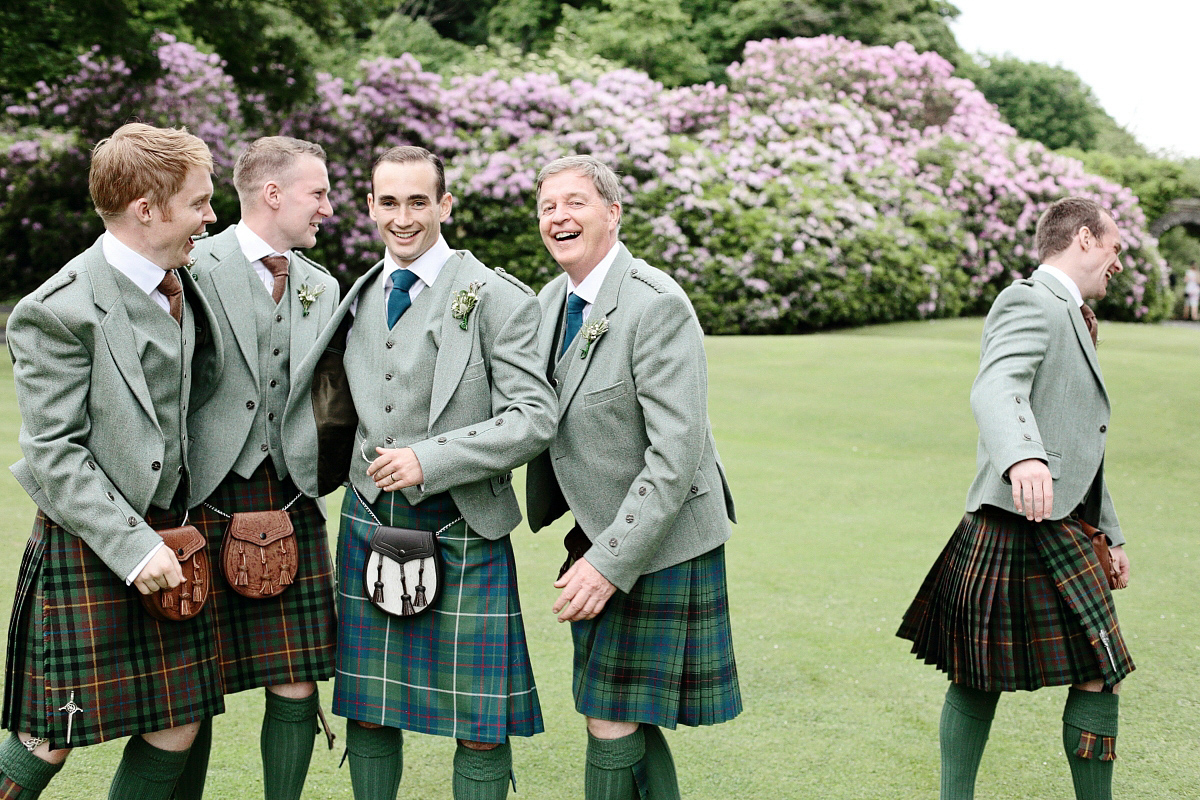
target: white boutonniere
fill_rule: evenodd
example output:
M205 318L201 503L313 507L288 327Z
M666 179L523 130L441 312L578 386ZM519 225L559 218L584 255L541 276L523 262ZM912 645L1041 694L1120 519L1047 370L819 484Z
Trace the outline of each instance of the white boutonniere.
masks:
M458 291L455 295L452 304L452 317L460 321L461 330L467 330L469 316L478 303L478 291L482 286L483 282L471 282L467 289Z
M303 316L308 316L310 312L310 307L320 295L324 293L326 287L323 283L310 288L306 282L297 289L298 298L302 306Z
M587 322L582 328L581 333L585 343L580 352L580 359L585 358L590 349L591 345L603 335L609 328L609 324L606 318Z

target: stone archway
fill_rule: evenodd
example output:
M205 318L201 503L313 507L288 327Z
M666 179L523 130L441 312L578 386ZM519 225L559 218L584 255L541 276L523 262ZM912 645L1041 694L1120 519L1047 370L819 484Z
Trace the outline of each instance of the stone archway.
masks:
M1168 207L1168 212L1154 221L1149 228L1150 233L1157 238L1162 236L1167 230L1179 226L1184 226L1193 236L1200 236L1200 198L1186 198L1172 201Z

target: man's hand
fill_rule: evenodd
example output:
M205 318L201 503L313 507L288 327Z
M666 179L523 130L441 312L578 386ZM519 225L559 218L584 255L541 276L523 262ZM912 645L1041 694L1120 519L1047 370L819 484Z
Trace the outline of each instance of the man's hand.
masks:
M132 583L141 594L148 595L163 589L172 589L180 585L184 577L179 563L173 551L168 547L160 547Z
M374 481L377 487L385 491L392 491L423 484L425 479L422 468L417 457L411 448L391 449L376 447L376 452L380 455L368 466L367 473Z
M1009 468L1008 475L1011 483L1014 506L1018 513L1023 513L1029 521L1040 522L1051 515L1053 499L1053 482L1047 465L1039 459L1028 459L1016 463Z
M558 614L558 622L592 619L602 612L608 600L615 592L617 588L610 582L584 558L580 558L554 583L554 587L563 590L552 608L552 613Z
M1110 554L1113 566L1118 574L1117 589L1122 589L1128 586L1130 574L1130 561L1122 546L1114 546L1110 548Z

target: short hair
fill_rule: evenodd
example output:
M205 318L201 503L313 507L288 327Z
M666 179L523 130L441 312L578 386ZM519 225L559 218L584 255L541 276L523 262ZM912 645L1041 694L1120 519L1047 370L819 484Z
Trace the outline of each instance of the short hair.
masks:
M543 183L548 177L562 172L571 171L591 179L597 191L608 205L621 203L621 184L616 174L609 166L590 155L572 155L559 158L542 168L537 177L535 193L535 197L539 197Z
M88 181L90 194L97 213L106 220L117 217L137 198L146 197L151 206L165 211L169 199L181 190L191 169L202 166L208 173L213 171L213 159L208 147L201 139L187 132L186 128L159 128L141 123L130 123L120 127L110 136L98 142L93 149Z
M265 183L270 179L284 180L300 155L310 155L325 163L327 154L319 144L284 136L271 136L260 138L251 143L237 158L233 173L233 181L240 200L244 205L250 202Z
M1107 210L1097 202L1083 197L1071 196L1056 201L1042 213L1037 223L1035 235L1035 246L1040 260L1044 261L1068 249L1079 230L1085 226L1097 238L1104 236L1108 231Z
M433 199L438 202L444 197L447 191L445 176L445 170L443 160L437 155L422 147L405 145L392 147L377 158L373 164L371 173L372 183L372 191L375 173L382 164L387 163L403 164L424 162L432 165L435 169L437 197Z

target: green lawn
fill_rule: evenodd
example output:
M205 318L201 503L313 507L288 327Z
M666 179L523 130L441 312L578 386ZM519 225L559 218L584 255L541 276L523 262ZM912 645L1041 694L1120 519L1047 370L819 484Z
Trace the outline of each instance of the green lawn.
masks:
M966 402L977 359L981 319L895 325L804 337L710 338L711 416L742 519L728 548L735 632L746 712L731 724L670 734L685 796L695 798L935 798L938 764L937 725L945 682L938 672L917 662L894 634L900 615L962 513L962 501L974 470L975 427ZM1196 798L1200 764L1200 575L1200 329L1104 324L1100 353L1115 408L1109 441L1108 474L1134 563L1132 587L1117 595L1122 623L1139 669L1125 684L1115 793L1122 798ZM583 727L570 702L570 633L548 613L556 592L550 584L561 557L562 526L535 536L523 527L514 534L529 638L548 731L513 747L520 798L582 798ZM1071 792L1058 721L1065 688L1007 697L1002 701L979 779L980 798L1069 797ZM218 719L208 798L260 797L258 740L262 697L251 691L228 699L228 712ZM413 734L407 741L401 798L448 798L452 742ZM9 511L0 522L0 615L7 619L15 575L34 508L11 478L0 480L0 500ZM104 795L122 743L78 751L44 797L93 800ZM305 797L350 797L349 775L338 768L345 722L336 719L337 752L316 751ZM19 458L10 367L0 362L0 462Z

